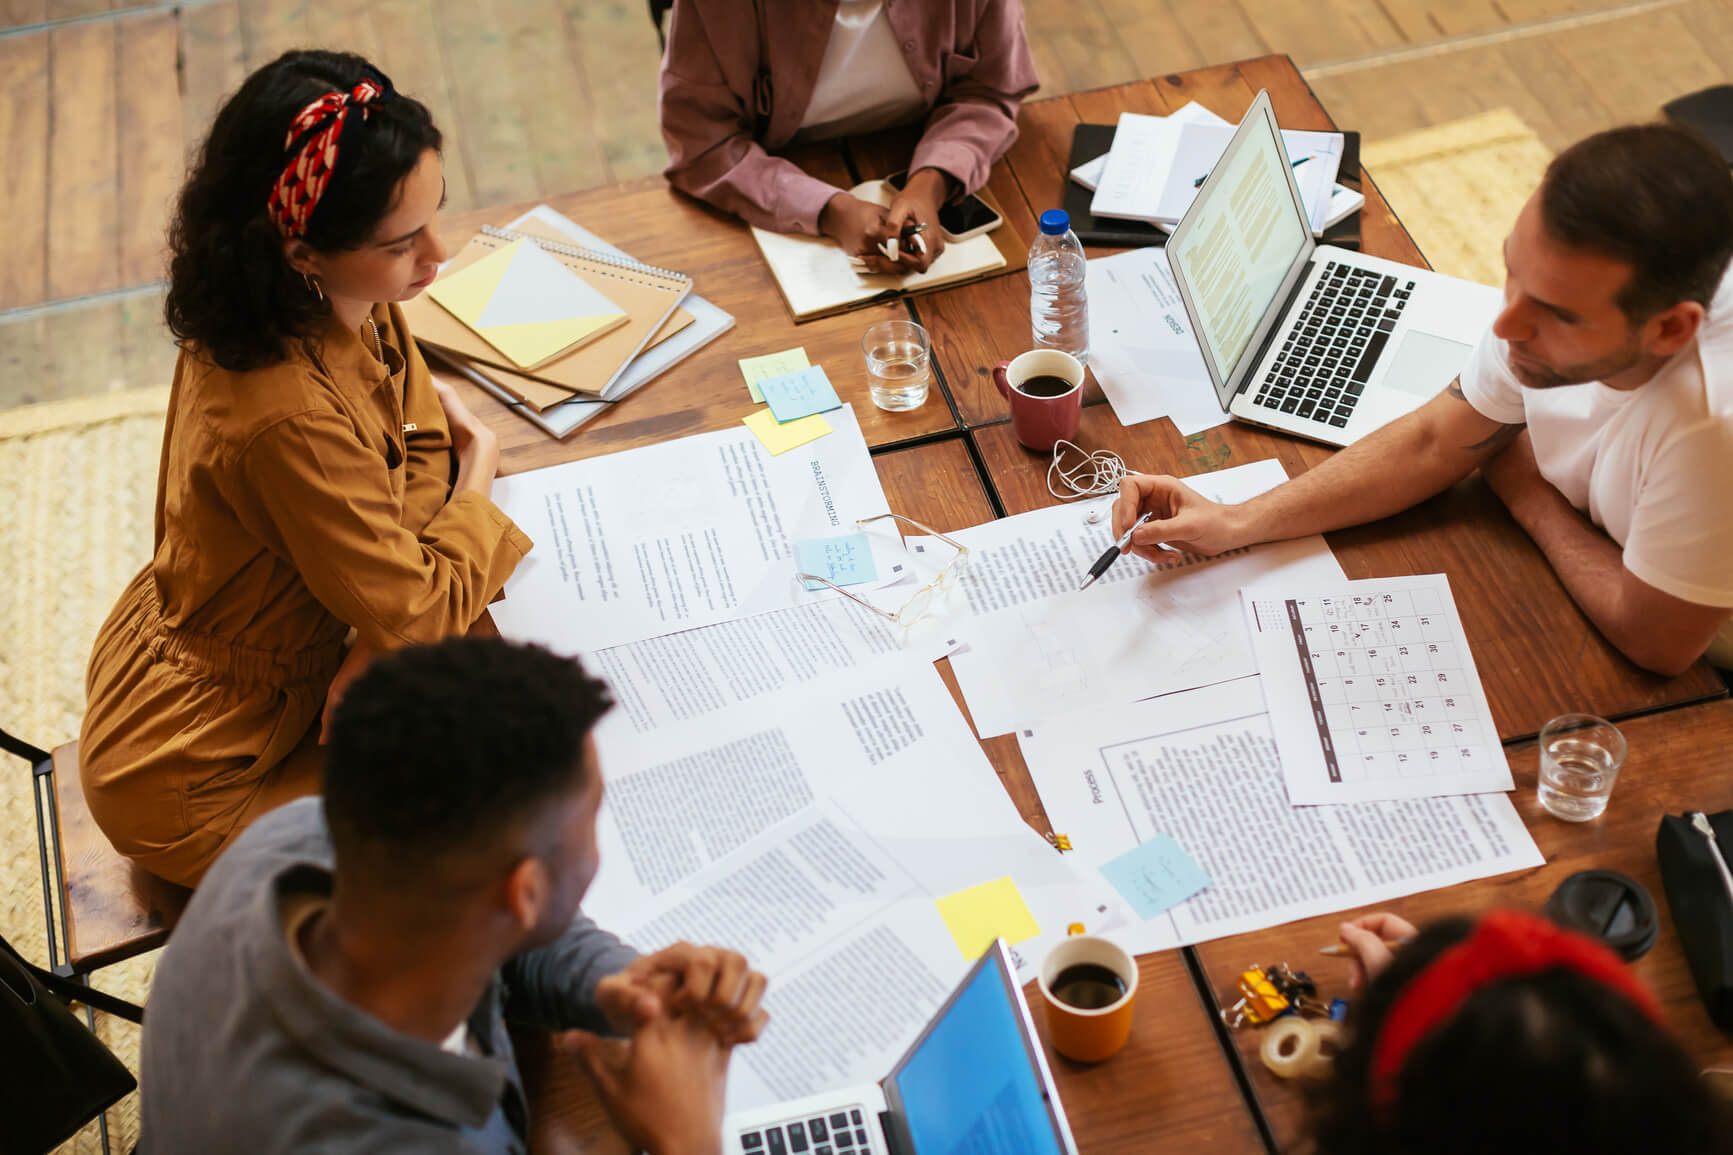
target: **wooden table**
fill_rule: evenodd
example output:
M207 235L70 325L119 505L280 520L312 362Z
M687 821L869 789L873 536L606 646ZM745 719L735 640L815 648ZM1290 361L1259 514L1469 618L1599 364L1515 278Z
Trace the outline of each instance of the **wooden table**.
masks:
M1726 695L1724 685L1702 661L1676 679L1654 676L1631 664L1607 643L1566 593L1546 559L1477 477L1402 515L1327 537L1350 579L1441 572L1448 574L1504 740L1534 736L1547 719L1568 710L1588 710L1612 718ZM1286 57L1265 58L1025 105L1018 140L1001 167L1034 213L1061 203L1072 129L1079 122L1113 123L1121 110L1165 115L1193 99L1229 120L1238 120L1260 88L1267 89L1282 125L1306 130L1336 127ZM1009 432L1007 404L991 383L991 366L1029 347L1027 273L1019 273L917 299L916 309L931 334L939 369L1006 513L1055 503L1045 488L1046 457L1021 449ZM1235 422L1183 439L1166 418L1126 428L1091 384L1079 441L1087 449L1113 449L1136 471L1191 475L1274 456L1295 476L1329 457L1333 449ZM1369 253L1422 266L1426 263L1370 178L1363 174L1362 247Z
M623 450L726 427L761 408L750 400L737 360L801 345L813 363L822 364L842 400L852 403L868 445L877 448L958 432L958 424L940 390L919 409L893 414L871 405L860 339L870 323L910 316L905 302L884 303L795 326L747 227L677 192L658 177L574 193L545 202L639 260L687 273L694 278L694 291L735 317L735 327L563 440L554 440L477 387L461 382L466 401L500 436L504 474ZM524 204L459 214L441 221L441 236L453 252L484 224L505 224L535 205ZM809 171L847 187L852 183L841 147L807 149L798 159Z
M469 399L501 436L507 473L730 426L751 411L735 360L800 344L855 408L892 507L947 531L1053 503L1044 486L1046 460L1015 443L989 369L1028 346L1028 280L1021 272L795 327L745 228L650 180L561 197L551 204L643 260L691 272L698 292L736 316L738 327L563 442L549 438L473 388ZM1704 771L1733 736L1733 701L1706 665L1671 680L1644 674L1612 650L1575 607L1538 551L1477 477L1398 517L1328 538L1350 578L1447 572L1517 776L1519 806L1549 860L1548 867L1388 903L1416 921L1502 902L1537 905L1570 870L1589 865L1622 869L1659 891L1652 851L1654 825L1661 812L1733 806L1733 784ZM1250 1055L1257 1037L1221 1031L1214 999L1252 962L1310 963L1340 919L1333 915L1139 960L1141 989L1132 1041L1112 1062L1085 1067L1050 1055L1082 1151L1147 1151L1154 1135L1174 1150L1251 1154L1288 1144L1297 1136L1299 1099ZM1283 125L1327 130L1333 123L1285 56L1269 58L1027 104L1016 145L989 183L1011 226L1028 235L1040 210L1060 205L1073 125L1114 121L1120 111L1167 113L1191 99L1236 120L1260 87L1268 89ZM1540 813L1534 804L1532 736L1546 719L1569 708L1617 718L1660 710L1622 723L1633 750L1610 813L1595 823L1570 827ZM1273 456L1295 475L1328 457L1329 449L1235 423L1186 439L1166 420L1122 427L1091 379L1080 439L1087 448L1114 448L1137 470L1190 475ZM933 335L937 389L925 407L896 415L871 407L858 347L860 332L874 320L914 315ZM538 1150L621 1150L572 1065L555 1059L544 1037L518 1040L534 1099ZM1638 971L1665 997L1688 1047L1705 1062L1729 1059L1729 1046L1699 1009L1670 926ZM804 152L802 166L843 187L903 166L910 137L888 135ZM1365 250L1419 265L1424 259L1365 174L1362 233ZM1051 829L1014 739L1005 736L982 744L1022 815L1039 831ZM485 222L504 223L529 205L460 215L445 222L442 234L455 245ZM1338 994L1341 972L1321 959L1311 970ZM947 662L939 671L957 696Z
M1182 953L1171 950L1141 957L1136 1019L1130 1044L1111 1064L1075 1064L1048 1052L1081 1151L1140 1150L1157 1120L1164 1139L1178 1151L1248 1155L1265 1150L1209 1011ZM878 473L892 508L946 533L991 520L993 513L963 441L952 440L875 454ZM524 1031L518 1036L527 1085L534 1088L535 1149L620 1152L575 1065L555 1059L544 1037ZM1007 737L988 746L996 768L1024 790L1012 789L1026 815L1033 792L1015 742ZM1044 1026L1033 984L1025 990L1038 1023ZM1035 798L1039 827L1046 828ZM948 662L940 669L949 679Z

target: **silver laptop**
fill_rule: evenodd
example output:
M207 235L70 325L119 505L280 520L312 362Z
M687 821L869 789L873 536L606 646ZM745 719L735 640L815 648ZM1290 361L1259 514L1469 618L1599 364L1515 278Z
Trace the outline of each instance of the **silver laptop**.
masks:
M880 1083L851 1087L726 1117L724 1128L725 1150L734 1155L947 1155L962 1151L987 1155L1076 1155L1077 1150L1002 938L981 957L888 1075Z
M1267 94L1261 91L1166 246L1168 260L1222 407L1236 418L1326 443L1345 446L1421 405L1453 381L1503 301L1499 290L1340 248L1315 244Z

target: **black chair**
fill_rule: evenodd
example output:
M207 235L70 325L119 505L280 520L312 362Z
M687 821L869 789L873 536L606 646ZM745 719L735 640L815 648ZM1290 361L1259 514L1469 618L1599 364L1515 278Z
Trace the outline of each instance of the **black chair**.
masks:
M113 849L87 808L79 777L77 743L65 743L51 754L0 730L0 749L31 764L50 973L81 990L80 1000L135 1023L143 1022L141 1006L88 988L87 976L96 969L139 955L164 944L192 892L154 876Z
M1695 130L1703 136L1718 150L1729 165L1733 165L1733 85L1718 85L1675 99L1662 107L1666 117L1674 123Z

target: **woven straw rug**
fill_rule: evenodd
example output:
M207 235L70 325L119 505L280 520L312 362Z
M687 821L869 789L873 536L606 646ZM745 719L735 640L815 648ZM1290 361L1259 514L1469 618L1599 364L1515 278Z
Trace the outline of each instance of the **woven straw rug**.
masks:
M37 746L48 748L77 737L84 706L83 675L92 640L118 594L150 555L155 482L168 389L156 388L39 405L0 413L0 473L6 495L0 507L0 725ZM33 804L28 771L20 760L0 754L0 933L29 959L45 965L47 956ZM98 987L142 1003L155 955L97 972ZM129 1023L98 1014L98 1034L136 1071L139 1030ZM136 1138L136 1094L108 1113L113 1150L125 1152ZM101 1150L94 1123L64 1149L80 1153Z
M156 472L167 389L161 387L0 412L0 473L7 494L0 511L0 724L44 749L77 736L83 709L83 675L90 644L114 599L150 553ZM1544 145L1514 113L1501 110L1364 147L1364 163L1422 250L1440 271L1490 284L1502 284L1501 241L1550 157ZM0 781L0 933L33 960L46 961L33 810L27 772L10 758ZM148 988L154 955L99 972L99 986L140 1002ZM136 1070L138 1030L130 1025L98 1015L99 1034ZM136 1103L130 1098L109 1114L114 1149L124 1152L136 1137ZM99 1150L94 1125L66 1149L85 1153Z
M1537 185L1552 154L1530 128L1509 109L1500 109L1379 142L1367 142L1362 151L1363 164L1433 267L1440 272L1489 285L1503 285L1502 243L1522 206Z

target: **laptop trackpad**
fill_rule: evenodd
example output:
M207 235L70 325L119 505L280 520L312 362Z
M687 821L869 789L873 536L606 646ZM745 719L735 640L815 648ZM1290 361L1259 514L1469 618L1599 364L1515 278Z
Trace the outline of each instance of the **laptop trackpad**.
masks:
M1394 360L1384 378L1384 385L1421 396L1432 397L1442 391L1459 373L1471 351L1471 346L1423 332L1411 330L1405 335Z

